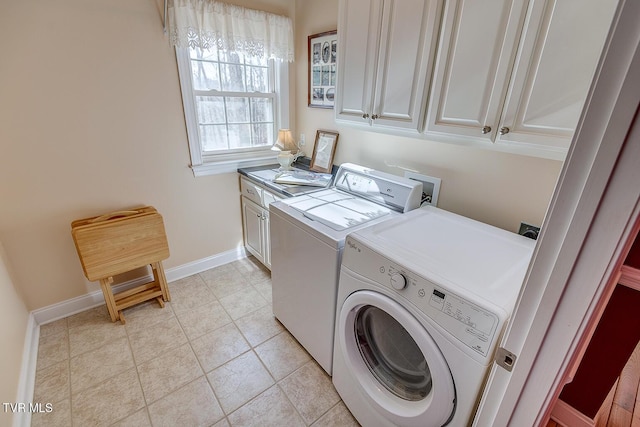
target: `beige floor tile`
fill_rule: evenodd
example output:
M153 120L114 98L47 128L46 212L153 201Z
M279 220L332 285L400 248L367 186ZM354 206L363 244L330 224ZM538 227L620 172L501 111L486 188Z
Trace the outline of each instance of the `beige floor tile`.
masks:
M191 343L194 351L203 369L207 373L250 349L249 345L236 326L231 323L207 334L195 340Z
M232 279L238 276L238 271L233 265L233 263L228 263L218 267L212 268L203 272L198 273L203 280L207 283L210 281L221 279Z
M147 409L146 407L142 409L111 425L111 427L150 427L152 426L148 413Z
M277 385L270 388L253 400L228 416L231 426L254 426L258 427L269 426L285 426L289 427L302 426L306 425L279 387Z
M273 314L271 305L267 305L254 312L237 319L235 323L252 346L256 346L280 333L285 330L281 323L277 320Z
M117 339L126 337L126 328L119 322L114 323L108 318L93 322L89 322L85 325L75 326L69 329L70 357L73 357L81 354L104 346Z
M248 278L252 284L261 282L271 277L269 270L255 258L251 256L234 262L232 263L244 277Z
M220 299L237 292L243 291L251 287L251 285L248 280L236 271L235 275L227 277L213 277L206 280L207 285L218 299Z
M90 324L101 324L106 322L111 323L110 315L105 304L101 304L91 309L69 316L67 319L68 328L73 328L82 326L86 326Z
M277 381L282 379L312 359L309 355L299 343L286 331L255 347L255 351Z
M191 310L178 312L177 317L184 331L189 339L193 340L209 332L219 328L231 322L231 319L218 300Z
M343 402L340 402L332 408L312 425L314 427L359 427L360 425L345 406Z
M33 402L53 403L61 401L69 398L70 394L69 365L69 361L65 360L54 364L45 368L36 371Z
M197 274L176 281L169 285L172 299L171 305L174 312L177 313L181 311L189 310L212 302L217 299L199 275Z
M165 302L165 306L163 309L156 300L152 300L131 307L124 310L124 314L126 321L126 325L128 329L142 327L147 327L152 324L165 320L175 315L171 307L171 302Z
M139 377L147 404L154 402L204 374L190 346L186 344L169 351L163 352L160 356L138 366Z
M40 337L44 337L62 332L68 330L67 318L63 318L40 326Z
M164 426L168 427L172 427L180 425L189 426L209 426L223 418L224 414L213 393L207 379L203 376L166 396L149 406L149 413L154 427Z
M311 361L281 381L279 385L296 408L307 424L311 424L341 400L334 388L330 378L322 368L315 363L315 361Z
M252 286L248 286L247 289L231 294L220 299L220 302L225 309L230 314L231 318L235 320L260 308L268 305L268 301L257 292Z
M231 427L227 419L228 418L223 418L223 419L216 423L213 427Z
M340 427L358 425L335 392L329 378L272 314L270 272L252 256L170 283L172 300L162 310L154 300L125 310L126 324L112 323L105 305L41 326L34 401L54 404L52 414L33 414L33 426L80 425L147 426L156 425L200 425L226 427L241 425L284 426L308 425Z
M71 388L73 394L87 388L93 386L119 373L135 367L128 339L124 337L113 341L107 345L74 357L70 361L70 368Z
M138 365L162 354L187 342L187 338L175 317L171 317L165 321L156 323L146 327L129 328L129 339L135 361Z
M37 363L37 370L42 369L52 365L69 359L70 355L70 349L68 332L66 329L54 333L50 333L40 337L39 341Z
M213 388L217 396L224 411L228 414L235 410L273 385L274 381L255 354L251 351L249 351L218 368L212 371L207 377Z
M31 427L67 427L71 425L71 418L70 399L68 396L67 398L51 405L52 412L46 412L46 406L43 412L37 412L32 414L31 423ZM45 401L40 403L46 403Z
M272 302L273 299L272 294L272 284L271 279L267 279L267 280L256 283L253 285L254 287L267 301Z
M71 409L73 425L82 426L89 426L108 425L124 418L143 408L145 403L140 384L135 369L130 369L111 378L96 386L72 395Z

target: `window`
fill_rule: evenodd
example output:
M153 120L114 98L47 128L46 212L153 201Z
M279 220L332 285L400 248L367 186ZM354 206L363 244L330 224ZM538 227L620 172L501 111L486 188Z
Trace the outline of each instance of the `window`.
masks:
M240 166L248 166L273 161L275 155L270 149L274 142L279 127L287 127L288 114L286 90L280 90L282 77L286 72L287 65L278 61L246 56L242 53L213 49L187 48L177 47L176 51L193 169L196 176L208 174L234 171Z

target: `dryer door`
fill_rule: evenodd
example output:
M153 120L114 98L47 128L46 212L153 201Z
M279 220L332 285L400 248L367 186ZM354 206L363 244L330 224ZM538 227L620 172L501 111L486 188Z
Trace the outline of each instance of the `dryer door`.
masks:
M356 380L373 407L382 412L383 416L398 425L442 426L452 417L455 407L455 389L451 373L444 357L429 333L414 316L397 302L382 294L372 291L364 290L352 293L343 303L336 331L347 367L352 371Z

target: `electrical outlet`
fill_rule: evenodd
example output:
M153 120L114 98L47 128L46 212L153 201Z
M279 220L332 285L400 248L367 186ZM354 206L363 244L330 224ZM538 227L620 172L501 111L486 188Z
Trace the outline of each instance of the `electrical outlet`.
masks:
M520 227L518 233L519 234L532 239L537 240L540 231L540 227L521 222Z
M437 206L437 203L440 189L441 179L416 173L412 172L405 171L404 177L418 181L423 183L423 192L421 200L421 205L429 204L427 205Z

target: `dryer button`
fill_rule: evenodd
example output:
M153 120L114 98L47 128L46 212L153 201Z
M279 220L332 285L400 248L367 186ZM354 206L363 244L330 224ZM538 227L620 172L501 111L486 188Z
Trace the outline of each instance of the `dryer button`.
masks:
M400 273L394 273L390 278L390 282L392 287L397 290L401 290L405 288L407 282L405 276Z

